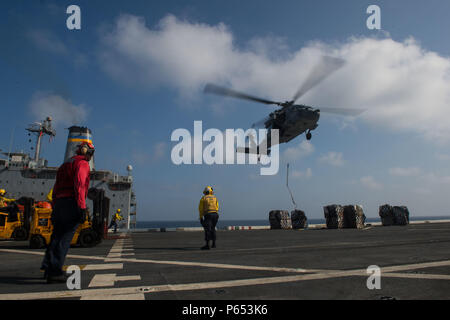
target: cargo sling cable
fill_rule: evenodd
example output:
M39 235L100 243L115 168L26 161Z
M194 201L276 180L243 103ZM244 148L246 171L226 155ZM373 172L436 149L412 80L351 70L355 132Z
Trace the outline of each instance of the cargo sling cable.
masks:
M286 181L286 185L291 197L292 202L294 206L294 210L297 211L297 205L295 201L292 193L290 189L288 184L289 170L289 162L287 165L287 172Z

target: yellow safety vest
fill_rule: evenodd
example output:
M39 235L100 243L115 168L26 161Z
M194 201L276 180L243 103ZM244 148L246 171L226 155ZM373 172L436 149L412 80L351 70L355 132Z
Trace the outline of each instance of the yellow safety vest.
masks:
M8 206L9 202L13 202L16 200L14 199L9 199L3 196L0 196L0 207L4 207Z
M219 208L219 205L217 199L214 195L206 195L201 198L199 206L200 219L201 218L206 214L211 213L217 213Z

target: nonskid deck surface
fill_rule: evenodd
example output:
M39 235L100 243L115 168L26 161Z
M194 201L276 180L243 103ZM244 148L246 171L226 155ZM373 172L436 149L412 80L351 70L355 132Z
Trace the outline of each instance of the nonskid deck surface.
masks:
M203 251L203 232L130 233L129 237L106 240L95 248L70 248L65 265L78 265L81 269L81 290L68 290L65 284L46 284L39 269L44 251L28 249L26 242L0 241L0 299L148 299L152 300L165 299L226 299L378 299L385 298L406 299L450 299L450 223L438 223L388 227L371 227L361 230L352 229L336 230L274 230L218 231L217 248ZM368 277L367 268L374 265L381 268L381 289L369 290L367 286Z

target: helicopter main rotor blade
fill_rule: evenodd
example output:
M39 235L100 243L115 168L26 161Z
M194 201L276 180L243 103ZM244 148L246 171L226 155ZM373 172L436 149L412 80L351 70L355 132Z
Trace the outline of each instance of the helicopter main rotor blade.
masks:
M345 108L319 108L320 112L336 114L340 115L351 116L357 116L366 111L365 109L361 109Z
M212 84L207 84L205 87L204 92L207 93L211 93L224 96L229 96L241 99L254 101L257 102L265 104L270 104L279 105L282 103L263 99L242 93L226 88L222 87Z
M302 85L294 96L292 100L293 104L297 100L307 92L344 65L345 61L343 59L327 56L323 56L320 62L315 66L306 79Z
M271 118L268 116L267 116L262 119L252 124L251 128L256 129L266 129L265 123Z

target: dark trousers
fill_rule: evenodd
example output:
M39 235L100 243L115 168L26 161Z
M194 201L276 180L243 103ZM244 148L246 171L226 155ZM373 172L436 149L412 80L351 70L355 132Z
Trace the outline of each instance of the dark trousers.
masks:
M46 270L47 275L52 276L56 276L64 274L62 268L71 242L74 236L76 230L80 222L80 217L76 201L72 198L63 198L55 200L55 205L53 209L51 220L53 225L53 231L51 237L50 243L47 248L44 259L42 263L42 268Z
M205 241L210 241L211 239L214 243L216 240L216 232L215 228L219 218L217 213L209 213L204 216L203 222L202 224L205 231Z
M117 223L115 220L112 220L108 228L112 228L110 227L114 226L114 233L118 232L117 231L118 224Z

